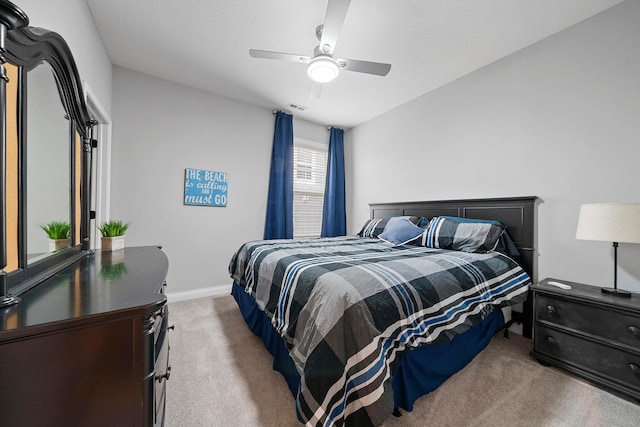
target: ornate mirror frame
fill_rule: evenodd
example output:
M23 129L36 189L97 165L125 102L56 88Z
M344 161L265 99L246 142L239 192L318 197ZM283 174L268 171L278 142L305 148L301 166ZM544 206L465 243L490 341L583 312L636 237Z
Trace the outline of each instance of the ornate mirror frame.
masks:
M66 42L59 34L44 29L29 26L29 19L23 11L7 0L0 0L0 124L2 146L0 152L0 216L0 307L18 303L20 295L60 270L90 254L90 221L92 214L90 207L91 150L93 145L91 130L95 123L90 117L84 100L82 87L75 61ZM29 184L27 180L27 102L28 80L27 72L44 61L51 66L69 126L69 177L71 244L66 248L47 255L37 261L28 263L27 246L27 193Z

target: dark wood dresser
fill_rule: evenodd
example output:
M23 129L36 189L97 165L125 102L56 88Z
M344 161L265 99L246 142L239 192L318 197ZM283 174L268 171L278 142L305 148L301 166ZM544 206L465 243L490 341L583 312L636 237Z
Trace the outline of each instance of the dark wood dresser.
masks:
M114 252L97 252L64 269L21 296L20 303L0 310L0 425L5 427L22 426L161 426L164 422L166 382L169 376L168 310L164 293L168 262L166 255L157 247L132 247Z
M622 298L608 295L601 292L600 288L583 284L554 279L546 279L532 286L534 309L534 348L530 354L542 363L555 365L598 384L635 399L640 399L640 294L632 294L632 298ZM567 290L548 285L548 281L555 281L570 285L571 289Z

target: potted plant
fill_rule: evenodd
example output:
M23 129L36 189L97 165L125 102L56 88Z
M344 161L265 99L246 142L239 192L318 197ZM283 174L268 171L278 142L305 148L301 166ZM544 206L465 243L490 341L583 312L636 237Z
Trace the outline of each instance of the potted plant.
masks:
M102 251L115 251L124 248L124 235L130 224L119 220L111 220L106 222L101 226L97 226L102 236Z
M40 225L41 229L46 233L49 239L49 252L56 252L69 246L70 240L70 232L71 228L69 222L65 221L52 221L48 223Z

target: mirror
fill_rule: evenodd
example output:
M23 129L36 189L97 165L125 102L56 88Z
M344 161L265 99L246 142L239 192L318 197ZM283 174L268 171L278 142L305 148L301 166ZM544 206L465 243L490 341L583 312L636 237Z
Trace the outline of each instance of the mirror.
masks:
M42 28L30 27L28 17L16 6L5 0L1 0L0 8L0 114L4 113L4 120L0 120L0 134L3 146L0 152L0 165L4 171L0 175L0 209L4 220L0 225L0 307L19 304L20 296L60 270L90 255L90 222L92 214L90 200L92 146L91 130L95 123L88 112L78 71L69 47L59 34ZM49 245L49 237L40 226L57 220L69 225L71 241L57 247Z
M71 166L70 124L60 98L52 67L44 61L27 73L28 88L27 93L27 105L26 179L27 197L26 227L27 233L27 263L35 262L69 246L69 240L53 235L61 238L57 242L51 239L40 226L49 225L53 221L70 224L70 176Z

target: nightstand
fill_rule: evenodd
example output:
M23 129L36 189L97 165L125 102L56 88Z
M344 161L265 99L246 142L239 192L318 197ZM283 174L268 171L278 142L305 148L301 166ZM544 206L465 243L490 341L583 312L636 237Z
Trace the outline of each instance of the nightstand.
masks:
M572 373L640 401L640 294L632 294L632 298L620 298L602 293L599 287L555 279L546 279L531 287L534 311L534 348L530 354L543 364L558 366ZM548 281L556 281L570 285L571 289L567 290L548 285Z

